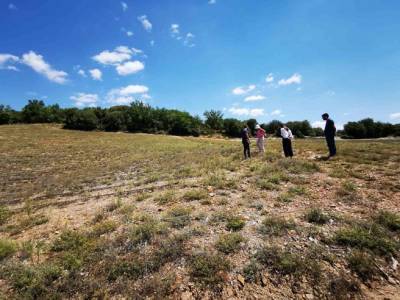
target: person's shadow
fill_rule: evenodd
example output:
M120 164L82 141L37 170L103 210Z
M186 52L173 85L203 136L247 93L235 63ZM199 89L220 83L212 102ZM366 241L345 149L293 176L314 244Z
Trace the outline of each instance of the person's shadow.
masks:
M318 161L326 161L330 160L331 157L329 156L317 156L315 159Z

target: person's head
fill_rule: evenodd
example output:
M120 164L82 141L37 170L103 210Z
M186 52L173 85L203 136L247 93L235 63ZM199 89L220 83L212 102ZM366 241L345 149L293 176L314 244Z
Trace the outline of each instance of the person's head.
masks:
M329 114L328 113L324 113L323 115L322 113L322 119L324 120L328 120L329 118Z
M282 128L287 129L288 129L288 128L286 124L282 124L282 126L281 124Z
M256 131L257 130L261 128L259 124L258 123L255 127Z

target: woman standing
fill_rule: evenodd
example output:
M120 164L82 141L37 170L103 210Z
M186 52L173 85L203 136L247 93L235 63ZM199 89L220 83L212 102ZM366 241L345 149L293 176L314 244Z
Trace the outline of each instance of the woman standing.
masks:
M264 141L266 133L264 129L259 125L257 124L255 127L256 131L257 130L256 134L257 140L257 145L259 152L259 153L263 154L265 152L264 143L265 145Z
M292 143L293 135L291 131L286 125L282 125L282 127L280 133L281 133L283 149L285 157L289 157L292 158L293 156Z

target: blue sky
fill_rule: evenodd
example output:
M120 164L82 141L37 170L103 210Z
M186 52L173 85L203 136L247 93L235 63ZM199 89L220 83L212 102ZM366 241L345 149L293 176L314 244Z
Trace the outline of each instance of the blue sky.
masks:
M243 119L255 117L261 122L276 119L285 121L307 119L317 126L322 112L329 112L339 126L349 120L357 120L369 116L381 121L400 122L400 0L309 0L305 1L287 0L127 0L123 1L99 0L72 1L68 0L0 0L0 103L19 109L31 98L43 99L47 104L59 103L62 107L125 104L135 99L140 99L154 106L176 108L200 115L206 110L215 109L223 111L225 116Z

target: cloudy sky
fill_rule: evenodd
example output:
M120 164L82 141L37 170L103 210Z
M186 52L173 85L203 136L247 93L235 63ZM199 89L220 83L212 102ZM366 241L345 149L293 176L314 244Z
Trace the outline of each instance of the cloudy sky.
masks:
M254 117L262 122L274 119L287 120L307 119L318 125L321 113L329 112L339 125L349 120L357 120L369 116L381 121L400 122L400 0L309 0L305 1L287 0L127 0L123 1L97 0L72 1L68 0L47 1L39 0L0 0L0 103L19 109L31 98L43 99L47 104L59 103L63 107L108 106L126 104L137 98L156 106L181 109L200 115L207 109L223 110L225 116L242 119Z

